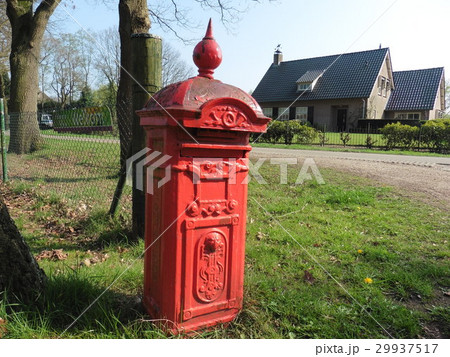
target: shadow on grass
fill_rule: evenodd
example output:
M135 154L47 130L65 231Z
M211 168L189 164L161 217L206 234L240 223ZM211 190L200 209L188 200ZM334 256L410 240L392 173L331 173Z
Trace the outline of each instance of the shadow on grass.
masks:
M31 253L35 255L40 253L45 250L53 250L62 249L66 251L75 250L80 249L80 245L73 241L65 241L60 239L52 241L44 240L41 239L37 240L33 240L27 239L27 242L30 248Z
M50 277L44 292L33 306L17 304L12 305L0 304L0 313L8 322L8 333L3 337L10 338L53 338L57 337L66 338L162 338L166 336L149 319L142 306L140 297L136 295L128 295L109 290L103 279L89 276L81 270L67 274Z
M106 179L114 179L118 177L118 176L114 174L103 176L89 177L81 176L68 178L54 177L32 176L34 177L16 176L11 177L15 180L20 180L25 181L34 182L38 181L42 183L68 183L87 182L102 181Z

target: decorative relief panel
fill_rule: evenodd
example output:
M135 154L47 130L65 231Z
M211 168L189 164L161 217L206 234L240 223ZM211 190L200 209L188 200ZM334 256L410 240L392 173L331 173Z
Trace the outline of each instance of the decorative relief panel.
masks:
M225 272L226 268L226 239L223 233L216 230L214 230L207 233L201 238L197 247L198 261L196 276L196 283L195 290L197 298L205 302L211 302L217 299L223 291L226 283L226 276Z
M237 128L246 128L250 127L249 121L245 114L236 107L231 106L220 105L212 108L207 118L206 117L202 124L205 125L214 127Z
M225 200L209 201L198 201L198 203L195 201L188 205L186 211L189 216L194 217L199 216L201 213L203 217L216 216L223 214L221 213L230 214L234 212L238 206L238 201L232 199L227 201Z

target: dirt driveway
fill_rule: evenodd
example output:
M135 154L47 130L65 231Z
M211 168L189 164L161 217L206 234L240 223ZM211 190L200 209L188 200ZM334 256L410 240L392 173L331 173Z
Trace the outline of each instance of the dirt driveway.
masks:
M360 153L338 152L265 148L253 148L251 158L264 157L268 158L277 157L293 157L303 160L307 158L313 158L319 168L331 168L339 171L351 173L357 176L367 178L381 184L397 187L400 194L422 201L450 212L450 157L434 157Z

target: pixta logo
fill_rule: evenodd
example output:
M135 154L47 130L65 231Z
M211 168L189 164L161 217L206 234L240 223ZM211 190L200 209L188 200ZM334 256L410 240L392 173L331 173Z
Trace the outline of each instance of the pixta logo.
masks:
M202 181L226 179L229 184L247 184L252 178L259 184L266 185L268 183L261 172L263 168L263 164L279 166L279 184L293 184L300 185L307 181L315 181L319 184L325 184L324 180L315 162L312 158L307 158L300 162L298 158L280 158L259 158L253 162L247 159L243 160L234 158L194 158L191 165L192 180L193 184L198 184ZM132 156L126 162L126 184L132 186L133 182L133 167L135 172L135 188L153 195L155 187L160 188L171 180L171 165L166 163L171 159L171 156L163 154L158 151L153 151L149 148L145 148ZM294 182L289 182L288 177L288 170L296 170L296 178ZM246 171L245 177L240 183L236 178L236 173ZM146 177L146 185L143 184Z
M157 183L157 187L160 188L166 183L170 181L171 173L171 165L163 165L172 158L168 155L162 155L162 153L158 151L153 151L149 148L145 148L127 159L126 164L126 184L132 187L133 181L133 166L135 166L135 178L136 176L135 188L144 192L144 179L146 176L146 193L153 194L154 192L154 173L156 169L164 168L164 175ZM144 169L146 170L144 176Z

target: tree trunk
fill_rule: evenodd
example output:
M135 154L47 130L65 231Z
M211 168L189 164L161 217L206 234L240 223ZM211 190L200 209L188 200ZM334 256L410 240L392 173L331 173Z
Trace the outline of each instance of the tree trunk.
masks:
M29 50L27 51L18 51L15 53L11 53L10 63L11 73L11 82L10 103L9 107L10 115L10 125L11 135L10 139L9 152L20 154L28 153L39 149L40 135L37 118L38 72L38 62L35 51Z
M131 76L132 66L132 58L131 35L135 33L147 33L150 28L150 22L146 0L119 0L119 31L121 47L121 64L119 86L118 86L116 107L121 149L121 164L125 165L126 160L130 154L128 150L131 141L133 117L134 116L132 99L132 88L133 80Z
M10 299L18 298L21 302L30 302L34 300L42 290L44 286L46 278L44 273L39 267L35 259L30 252L29 248L17 228L10 216L2 197L0 195L0 292L6 291Z
M50 17L59 4L59 0L42 0L33 12L33 1L25 1L7 0L7 13L11 26L12 33L10 63L11 78L10 101L10 127L11 133L9 151L19 154L27 153L37 149L39 145L40 136L37 119L37 100L39 88L38 73L41 43Z

